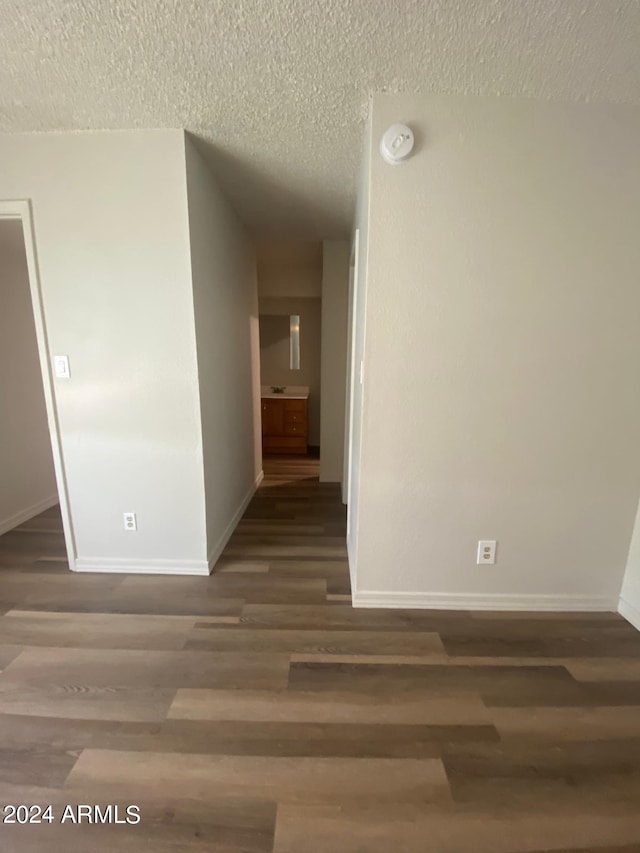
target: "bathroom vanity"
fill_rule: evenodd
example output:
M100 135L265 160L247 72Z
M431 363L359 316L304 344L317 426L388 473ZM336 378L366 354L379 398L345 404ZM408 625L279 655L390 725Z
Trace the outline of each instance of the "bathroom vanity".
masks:
M283 392L273 392L270 386L263 386L261 393L262 445L264 454L307 454L307 410L309 391L306 387L287 386Z

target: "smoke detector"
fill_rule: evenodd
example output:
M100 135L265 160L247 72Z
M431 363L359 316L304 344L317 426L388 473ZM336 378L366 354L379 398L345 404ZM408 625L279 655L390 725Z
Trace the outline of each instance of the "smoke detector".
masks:
M384 134L380 143L380 151L383 158L388 164L397 164L405 160L410 154L414 145L414 136L412 130L407 126L403 124L392 124Z

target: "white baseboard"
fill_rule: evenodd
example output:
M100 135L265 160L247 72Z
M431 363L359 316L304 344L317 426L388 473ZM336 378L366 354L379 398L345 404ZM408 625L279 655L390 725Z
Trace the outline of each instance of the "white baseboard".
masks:
M142 560L109 558L77 558L72 570L78 572L119 573L136 574L187 575L209 575L209 569L205 560L187 560L181 561L177 560L147 559Z
M93 572L139 574L185 575L208 576L213 566L217 561L255 492L265 475L261 471L254 483L243 499L226 529L212 550L208 560L181 560L108 558L77 558L73 570L77 572Z
M368 608L440 609L452 610L523 611L595 611L616 612L618 601L616 597L602 596L543 595L457 594L412 592L356 591L353 597L353 607Z
M640 610L622 597L620 597L618 605L618 612L634 627L640 632Z
M210 550L208 558L208 573L212 571L244 513L259 486L264 478L264 472L260 471L254 482L249 490L245 495L231 520L218 540Z
M0 521L0 536L59 503L59 499L57 493L15 514Z

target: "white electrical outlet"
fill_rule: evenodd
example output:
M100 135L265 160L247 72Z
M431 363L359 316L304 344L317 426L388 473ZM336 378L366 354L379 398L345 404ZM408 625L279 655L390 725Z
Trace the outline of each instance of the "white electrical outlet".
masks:
M481 540L478 542L477 559L477 565L488 564L495 564L496 558L497 540Z
M130 531L137 531L137 525L136 514L132 512L123 512L124 525L124 529Z

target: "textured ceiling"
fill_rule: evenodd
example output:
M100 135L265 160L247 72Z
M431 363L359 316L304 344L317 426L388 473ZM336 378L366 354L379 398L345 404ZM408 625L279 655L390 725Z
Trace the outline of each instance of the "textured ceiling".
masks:
M569 100L603 100L640 105L640 0L29 0L0 0L0 132L165 127L185 127L197 136L241 216L255 233L314 237L346 235L351 218L363 123L370 93L379 90L508 95Z

